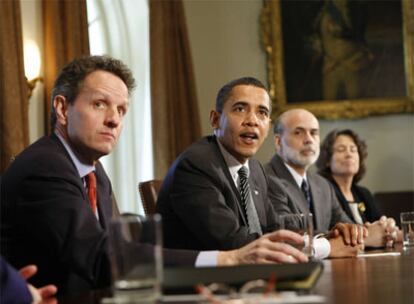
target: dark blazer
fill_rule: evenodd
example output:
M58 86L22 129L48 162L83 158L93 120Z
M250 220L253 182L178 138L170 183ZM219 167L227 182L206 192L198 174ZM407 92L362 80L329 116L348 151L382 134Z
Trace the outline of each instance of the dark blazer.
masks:
M381 214L375 203L374 198L370 191L366 188L356 184L352 184L351 190L355 198L358 198L357 203L360 204L362 203L364 206L364 210L361 210L361 208L358 208L363 222L373 222L379 220ZM342 192L337 184L334 179L329 178L328 180L332 183L337 197L339 201L341 206L351 220L356 223L353 216L349 203L344 196Z
M299 188L292 175L286 167L280 156L276 154L265 167L269 183L269 197L277 214L300 213L305 213L309 211L306 199L301 189ZM314 212L315 233L328 232L336 223L341 222L352 223L351 219L346 215L339 204L332 186L326 179L316 174L313 174L308 171L307 176L313 202Z
M221 250L238 248L259 237L259 234L250 234L246 223L246 219L242 209L240 195L220 150L215 136L208 136L193 144L177 158L169 170L161 188L157 203L157 212L161 214L163 219L164 243L165 247L204 250ZM267 198L267 181L262 167L258 161L250 159L249 164L250 173L249 178L250 188L263 232L273 230L276 224L273 209Z
M27 283L19 273L4 260L2 256L0 256L0 303L11 304L30 304L33 300L28 288Z
M60 294L77 292L110 286L110 277L107 237L109 224L112 214L112 193L111 184L100 163L96 163L97 191L99 222L90 208L87 192L74 164L63 145L54 134L49 137L43 137L23 151L3 174L1 185L1 252L15 267L19 268L28 264L36 264L39 269L38 274L30 281L37 286L41 286L52 283L57 285ZM189 264L194 263L197 253L191 253L188 259L184 258ZM169 261L170 256L164 260Z

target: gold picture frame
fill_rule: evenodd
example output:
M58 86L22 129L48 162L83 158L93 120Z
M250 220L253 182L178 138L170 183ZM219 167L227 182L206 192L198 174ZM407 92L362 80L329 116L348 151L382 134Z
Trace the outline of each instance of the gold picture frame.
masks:
M287 92L287 85L285 71L285 56L284 45L285 41L282 29L283 20L282 11L282 2L286 0L265 0L261 16L262 34L263 42L267 58L267 67L269 86L269 90L273 103L273 118L277 117L280 113L292 108L304 108L310 111L320 118L325 119L339 119L344 118L348 119L359 118L376 115L381 115L393 113L412 113L414 108L414 1L410 0L401 0L402 43L401 52L402 76L405 81L405 86L400 97L387 96L365 97L333 99L323 98L311 100L302 100L288 101ZM324 3L329 2L321 0L319 3ZM386 83L392 85L392 80ZM381 16L377 16L378 20L381 20ZM295 89L295 82L291 85ZM289 3L294 3L298 1L292 1ZM292 12L297 13L297 9Z

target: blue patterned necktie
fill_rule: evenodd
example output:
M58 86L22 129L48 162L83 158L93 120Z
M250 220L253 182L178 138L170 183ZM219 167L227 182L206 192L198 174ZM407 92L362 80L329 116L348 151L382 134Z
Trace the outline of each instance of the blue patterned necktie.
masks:
M301 189L306 199L308 206L309 210L311 210L312 204L309 186L305 179L303 179L301 187Z

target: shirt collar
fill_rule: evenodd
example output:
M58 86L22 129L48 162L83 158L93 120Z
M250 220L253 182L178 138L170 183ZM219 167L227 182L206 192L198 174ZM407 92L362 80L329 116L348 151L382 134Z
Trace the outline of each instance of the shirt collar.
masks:
M76 155L66 140L60 135L58 131L55 131L56 136L57 136L64 146L70 157L73 162L74 163L80 177L83 178L88 174L93 171L95 171L95 166L82 163Z
M295 181L299 188L301 188L304 179L307 183L307 176L306 171L303 177L302 175L301 175L289 165L287 163L283 162L286 167L292 175Z
M217 139L216 137L218 145L222 155L223 155L224 159L236 186L238 185L238 181L239 177L238 172L243 165L247 168L247 175L248 177L250 172L249 167L249 162L247 161L243 164L242 164L232 155L231 155L221 143L218 137Z

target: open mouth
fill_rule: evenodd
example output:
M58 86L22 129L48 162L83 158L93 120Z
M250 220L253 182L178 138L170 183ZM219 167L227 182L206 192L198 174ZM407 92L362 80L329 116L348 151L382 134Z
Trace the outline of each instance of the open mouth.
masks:
M244 142L251 143L258 139L259 138L257 134L253 132L247 132L240 134L240 136L243 140Z

